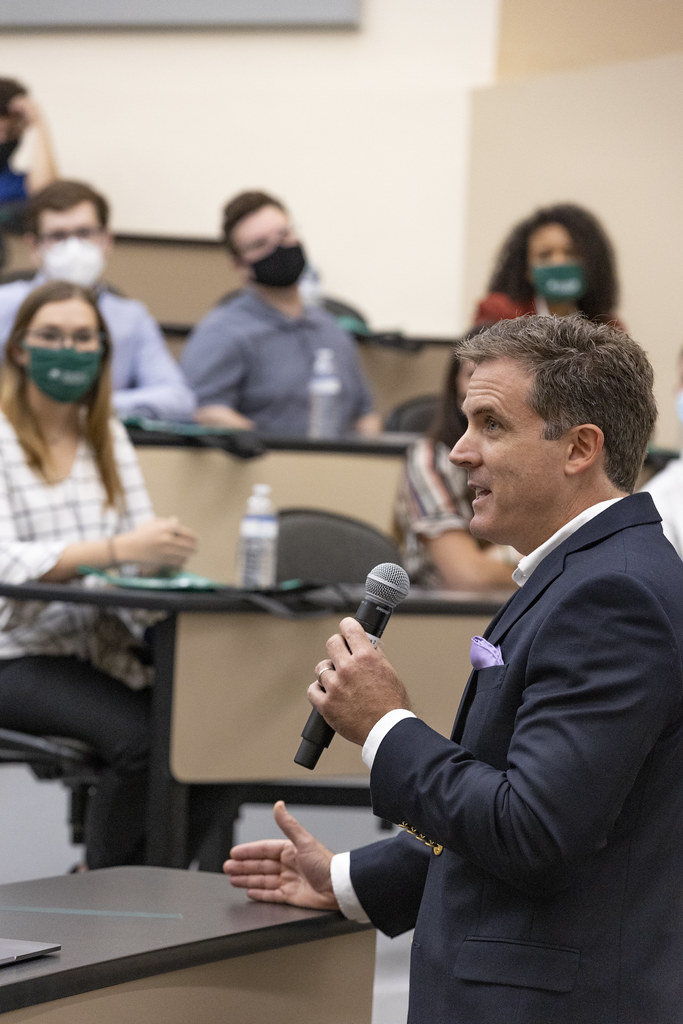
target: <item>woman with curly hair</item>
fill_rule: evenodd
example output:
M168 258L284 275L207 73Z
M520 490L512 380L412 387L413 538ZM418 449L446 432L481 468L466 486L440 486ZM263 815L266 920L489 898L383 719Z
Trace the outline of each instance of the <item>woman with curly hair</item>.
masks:
M606 233L594 215L574 204L562 203L539 209L512 229L500 250L489 284L489 294L479 302L475 315L475 325L481 325L530 313L564 315L580 312L593 321L619 323L616 314L618 287L614 252Z

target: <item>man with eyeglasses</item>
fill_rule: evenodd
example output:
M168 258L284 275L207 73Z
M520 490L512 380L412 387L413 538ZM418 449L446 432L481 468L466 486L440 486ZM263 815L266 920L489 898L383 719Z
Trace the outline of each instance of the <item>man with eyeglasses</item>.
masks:
M62 279L94 290L98 305L112 337L112 369L113 403L118 416L184 421L192 419L195 406L194 396L167 347L159 326L142 303L122 296L110 289L102 279L113 240L108 228L109 204L103 196L85 183L59 179L34 195L27 205L26 228L32 261L39 270L30 280L18 280L0 286L0 346L4 347L19 306L30 291L47 280Z
M197 397L196 419L205 425L256 430L264 435L305 436L308 430L309 401L308 386L317 351L331 349L341 386L342 432L377 433L381 425L352 339L323 308L305 306L297 286L307 261L303 248L284 204L265 192L251 191L238 194L224 207L223 236L228 253L243 287L208 313L189 336L180 364Z

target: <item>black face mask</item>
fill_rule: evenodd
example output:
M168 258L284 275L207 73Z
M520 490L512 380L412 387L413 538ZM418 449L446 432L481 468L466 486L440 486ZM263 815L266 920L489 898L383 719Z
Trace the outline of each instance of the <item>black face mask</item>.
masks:
M19 144L19 140L11 140L0 143L0 171L4 171L8 164L9 159Z
M288 287L296 283L303 271L306 264L306 259L303 247L299 244L287 247L279 246L267 256L251 264L254 280L261 284L272 287Z

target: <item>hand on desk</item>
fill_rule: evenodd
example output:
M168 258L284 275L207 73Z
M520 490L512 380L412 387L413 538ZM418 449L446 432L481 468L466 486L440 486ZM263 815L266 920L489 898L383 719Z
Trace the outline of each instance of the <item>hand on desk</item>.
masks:
M163 566L182 567L190 556L196 551L196 535L190 530L182 525L176 517L156 517L142 523L130 532L115 535L115 553L119 561L133 561L148 562Z
M373 647L361 625L354 618L348 617L340 622L340 632L329 639L326 645L333 668L328 660L319 662L316 668L316 680L308 689L308 697L311 703L335 731L351 742L363 745L371 729L388 711L396 709L411 709L411 704L404 686L382 651Z
M274 807L275 821L288 839L282 840L264 840L233 846L230 858L223 865L224 872L229 875L232 886L247 888L247 895L254 900L287 904L314 909L337 910L338 905L331 886L330 869L333 853L311 835L287 810L283 801L278 801Z
M195 412L195 421L203 426L233 429L253 429L255 425L253 421L230 407L223 405L216 404L199 407Z

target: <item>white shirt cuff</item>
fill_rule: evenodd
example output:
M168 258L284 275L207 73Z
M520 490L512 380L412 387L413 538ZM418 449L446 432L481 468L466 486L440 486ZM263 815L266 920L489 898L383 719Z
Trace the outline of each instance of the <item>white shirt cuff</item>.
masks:
M389 731L400 721L409 717L416 717L412 712L405 709L394 709L383 716L373 727L367 737L362 750L362 758L367 767L371 770L378 749L382 741Z
M347 919L362 923L371 923L369 919L357 897L351 881L350 872L350 852L345 852L333 856L330 866L330 872L332 887L341 912Z
M331 884L341 912L346 918L361 923L370 923L370 919L365 912L356 894L351 881L350 864L350 852L333 855L330 867ZM370 770L377 751L383 739L393 726L403 719L416 716L406 709L394 709L383 716L375 725L370 732L363 747L362 756L364 762Z

